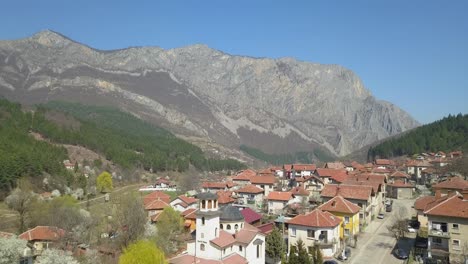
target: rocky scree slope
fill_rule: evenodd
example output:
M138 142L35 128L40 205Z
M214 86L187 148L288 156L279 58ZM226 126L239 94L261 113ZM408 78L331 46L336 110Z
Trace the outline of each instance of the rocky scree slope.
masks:
M298 61L290 58L271 59L234 56L200 45L166 50L156 47L141 47L110 51L101 51L73 41L53 31L44 31L25 39L0 41L0 94L10 99L26 103L39 103L51 100L66 100L84 103L117 106L142 118L149 120L180 134L205 138L229 147L237 147L242 144L270 153L285 153L299 151L309 151L319 148L337 156L345 155L373 142L418 126L418 122L401 109L390 103L375 99L353 72L338 65L324 65Z

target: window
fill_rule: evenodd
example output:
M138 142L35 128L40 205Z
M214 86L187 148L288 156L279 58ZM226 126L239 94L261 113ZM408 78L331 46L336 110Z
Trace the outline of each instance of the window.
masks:
M458 240L454 239L453 241L452 239L452 245L456 248L458 248L460 245L460 240Z
M232 225L228 224L226 229L229 230L231 230L231 226Z
M347 216L344 217L344 222L347 223L351 222L350 221L350 218Z
M433 237L432 239L433 243L437 244L441 244L442 242L441 238L437 238Z
M358 206L362 208L363 204L362 206L362 203L358 203Z
M273 207L273 202L269 202L269 206L272 207Z
M221 225L220 223L220 229L223 229L224 228L222 223Z
M204 244L200 244L200 251L205 251L205 245Z
M453 224L452 227L454 230L458 230L459 229L459 225L457 224Z
M243 249L242 245L239 245L239 251L242 252L243 250Z
M348 229L344 229L344 234L345 236L349 236L350 234L350 230Z
M205 218L203 216L201 220L202 220L202 225L205 225Z
M261 245L257 245L256 252L257 250L257 258L260 258Z
M307 237L310 238L315 238L315 230L309 229L307 231Z
M226 254L226 248L223 249L223 254Z
M203 199L201 203L202 205L202 209L205 209L206 207L206 201L204 200Z
M237 231L239 227L238 224L235 224L234 229Z
M218 228L215 228L215 237L219 236L218 235Z
M296 236L296 228L292 227L294 228L291 228L291 236Z

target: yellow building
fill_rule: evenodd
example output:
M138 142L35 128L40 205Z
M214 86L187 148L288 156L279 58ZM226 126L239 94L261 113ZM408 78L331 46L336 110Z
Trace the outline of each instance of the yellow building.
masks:
M340 218L341 219L340 230L340 239L347 237L353 237L354 235L359 233L359 212L361 209L359 206L345 199L341 196L337 196L318 207L320 210L327 211Z

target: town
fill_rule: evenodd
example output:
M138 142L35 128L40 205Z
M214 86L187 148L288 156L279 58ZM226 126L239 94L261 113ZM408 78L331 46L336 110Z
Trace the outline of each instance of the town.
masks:
M18 215L21 233L12 232L12 226L7 225L8 219L3 217L0 223L2 244L22 249L20 263L33 263L52 248L60 250L62 258L84 259L92 263L116 263L131 251L120 251L119 246L127 246L144 237L154 239L165 257L161 261L173 264L212 263L389 263L465 263L468 258L468 182L465 175L446 170L464 159L461 151L446 153L440 151L436 153L422 153L409 158L391 159L376 159L371 163L361 164L354 161L327 162L322 164L287 164L257 170L247 169L202 180L199 185L182 193L177 183L168 176L148 181L152 184L121 185L115 189L112 185L120 177L115 173L101 173L97 178L95 194L92 199L81 189L62 194L57 190L36 194L21 189L22 184L5 199L5 204ZM70 171L81 171L86 179L95 173L92 166L66 160L63 165ZM52 220L42 213L27 224L26 216L33 215L27 205L33 199L41 200L33 204L52 211ZM78 216L73 208L95 214L100 218ZM123 195L126 190L134 195ZM75 222L69 215L81 220ZM36 221L38 226L29 226Z

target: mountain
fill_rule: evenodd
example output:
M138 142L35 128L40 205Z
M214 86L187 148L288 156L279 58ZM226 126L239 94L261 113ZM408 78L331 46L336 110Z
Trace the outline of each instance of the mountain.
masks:
M418 154L424 152L431 152L444 151L446 152L458 150L468 151L468 114L459 114L455 116L450 115L438 121L416 128L401 135L384 141L370 148L368 152L368 159L372 160L376 157L384 157L386 158L398 156Z
M205 139L209 142L237 149L242 145L271 154L320 151L332 156L342 156L373 142L420 125L413 118L393 104L375 99L353 72L338 65L324 65L304 62L289 58L272 59L234 56L201 45L165 50L158 47L139 47L108 51L97 50L69 39L53 31L43 31L27 39L0 41L0 94L9 99L27 103L42 103L52 100L63 100L90 104L115 106L142 118L162 126L177 134L195 140Z

